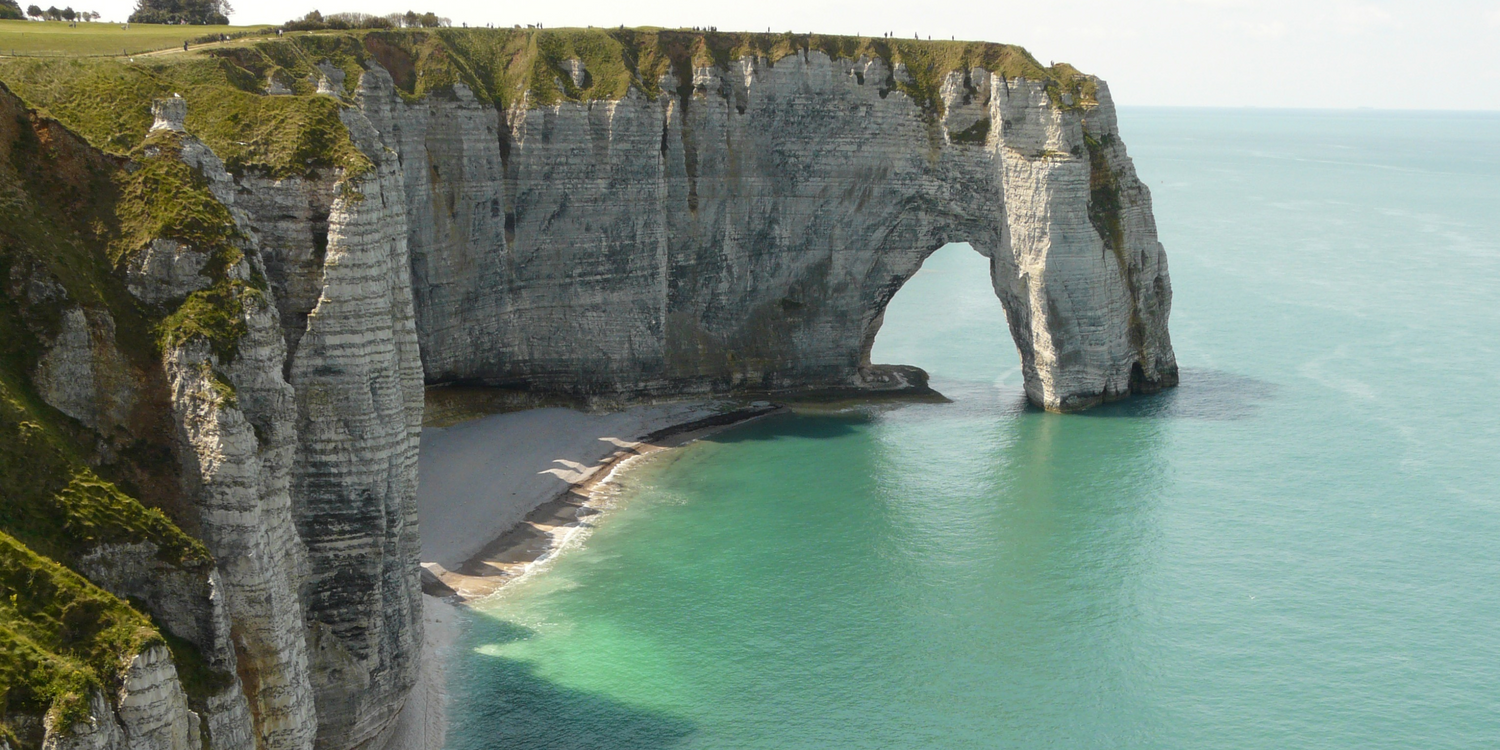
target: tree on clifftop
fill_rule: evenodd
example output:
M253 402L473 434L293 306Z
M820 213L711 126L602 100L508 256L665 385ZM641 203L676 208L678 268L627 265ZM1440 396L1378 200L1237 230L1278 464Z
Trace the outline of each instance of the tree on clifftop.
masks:
M228 23L228 15L234 11L227 0L139 0L136 10L129 18L129 22L134 23L221 25Z

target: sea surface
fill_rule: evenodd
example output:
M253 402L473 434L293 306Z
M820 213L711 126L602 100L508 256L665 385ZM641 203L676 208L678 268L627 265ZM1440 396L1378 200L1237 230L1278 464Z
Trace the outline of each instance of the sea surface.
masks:
M587 539L484 605L454 659L451 750L566 748L1492 748L1500 744L1500 114L1123 109L1120 130L1153 197L1176 296L1170 326L1183 377L1180 389L1075 415L1050 415L1025 406L1016 356L982 258L964 245L941 249L891 302L874 360L919 365L952 401L778 417L740 427L644 463L625 480L616 507Z

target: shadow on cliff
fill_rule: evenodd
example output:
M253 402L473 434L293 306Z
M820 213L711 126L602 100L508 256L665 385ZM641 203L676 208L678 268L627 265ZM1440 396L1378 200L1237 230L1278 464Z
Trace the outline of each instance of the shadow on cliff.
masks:
M1180 385L1155 394L1135 397L1110 403L1081 412L1082 416L1097 417L1160 418L1226 421L1255 417L1264 404L1274 398L1279 388L1276 384L1239 374L1204 368L1183 368L1180 372Z
M454 718L445 747L451 750L510 750L514 749L581 750L627 750L677 747L696 730L692 721L623 703L606 695L565 687L537 675L531 662L489 655L468 661L460 682L465 686L453 692L454 703L463 709L449 711ZM531 638L536 632L521 625L488 617L474 617L469 642L494 646Z

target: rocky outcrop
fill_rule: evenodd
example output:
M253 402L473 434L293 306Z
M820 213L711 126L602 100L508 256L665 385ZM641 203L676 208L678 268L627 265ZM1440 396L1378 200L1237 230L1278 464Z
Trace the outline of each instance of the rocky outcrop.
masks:
M101 691L95 690L89 696L90 719L86 722L78 722L69 727L56 726L52 721L47 723L45 737L41 746L45 750L123 750L127 747L123 731L114 715L110 704Z
M283 377L285 346L274 307L264 291L233 286L244 332L233 344L236 356L225 358L201 338L190 338L166 352L164 357L186 486L200 513L203 540L218 562L235 645L237 675L249 704L257 746L271 750L300 750L309 746L317 728L309 675L303 609L297 593L307 574L306 555L293 523L290 490L291 463L297 447L294 393ZM235 186L215 154L189 136L181 143L181 158L205 179L215 198L234 212ZM242 257L224 272L228 281L249 284L260 271L258 249L248 241L241 247ZM156 129L181 130L183 112L176 99L158 103Z
M418 328L427 381L471 381L577 394L634 397L716 392L879 387L892 379L867 360L886 303L932 251L949 242L968 242L991 259L992 277L1021 356L1028 396L1038 405L1063 411L1175 383L1176 368L1166 331L1170 286L1148 199L1119 140L1107 86L1088 107L1061 105L1045 82L1005 77L979 68L950 71L942 87L940 115L894 88L898 75L877 58L833 59L814 49L774 61L748 56L725 67L696 67L686 86L669 75L654 101L633 88L620 100L572 102L500 112L482 105L460 84L452 97L405 104L391 93L375 108L364 98L371 120L404 164Z
M199 343L183 347L167 357L188 454L196 456L205 538L224 570L231 614L242 633L241 668L263 748L354 747L380 744L415 677L421 628L415 512L416 462L422 408L421 371L414 325L399 163L357 110L345 114L347 129L374 164L371 173L275 181L259 177L237 186L203 144L190 140L182 152L257 241L245 246L245 258L229 274L244 282L263 272L272 282L266 293L241 295L246 334L237 342L238 356L227 363ZM158 116L159 127L174 128L171 114ZM214 384L222 375L233 399Z
M235 639L238 674L248 699L259 747L293 750L309 747L316 726L308 672L302 608L296 594L307 565L292 521L288 485L292 442L293 414L290 389L282 381L279 394L252 393L257 375L248 366L224 368L204 344L194 343L169 353L166 364L172 385L173 407L183 442L184 470L201 511L204 541L218 560ZM257 416L268 445L262 446L252 416ZM252 316L274 326L269 309ZM255 406L279 408L280 414L255 413ZM279 378L281 361L274 359L271 372ZM219 378L224 376L233 388L232 397Z
M134 392L128 381L130 369L115 345L114 322L106 310L71 307L64 312L60 331L38 363L33 380L42 398L50 405L87 426L98 429L124 423L134 405Z
M198 716L189 709L186 695L179 681L176 669L166 646L152 646L134 657L126 670L119 694L117 713L124 731L126 746L133 750L200 750L202 744Z
M200 717L190 709L171 656L165 646L154 645L134 656L124 670L121 683L113 703L98 689L91 692L88 702L90 717L69 727L57 726L50 717L45 723L41 747L47 750L201 750L204 736L201 732Z
M373 171L350 182L330 208L320 296L311 310L290 368L298 412L298 447L293 473L294 512L310 560L310 575L303 590L319 722L318 748L380 747L416 677L422 633L415 495L422 406L422 379L413 312L401 172L395 152L383 149L368 121L358 111L348 111L344 119L355 141L374 163Z
M123 675L123 680L113 706L101 691L95 690L89 698L90 718L66 728L48 724L42 746L45 750L201 750L203 737L199 732L199 717L190 710L170 655L164 646L153 646L132 658Z
M90 552L75 567L92 582L118 596L142 603L163 629L197 647L206 668L215 674L234 676L221 684L207 686L189 726L193 734L202 734L211 748L247 747L254 744L252 717L238 673L236 650L220 574L213 565L175 566L163 560L159 546L149 543L105 545ZM162 653L148 659L152 664L161 660ZM127 695L121 694L122 713Z

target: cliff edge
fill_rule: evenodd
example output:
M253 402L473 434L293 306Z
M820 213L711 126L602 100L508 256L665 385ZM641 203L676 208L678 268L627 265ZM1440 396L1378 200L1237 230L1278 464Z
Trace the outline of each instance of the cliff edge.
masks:
M658 30L438 30L290 34L189 54L127 60L0 59L0 277L3 299L0 560L0 745L21 747L329 749L384 747L417 674L422 624L414 495L424 384L477 383L616 402L715 394L902 390L924 385L921 370L869 362L885 306L929 254L948 242L968 242L987 258L1034 404L1067 411L1177 383L1167 324L1172 291L1149 200L1120 139L1107 85L1064 65L1043 67L1021 48L1000 44Z

